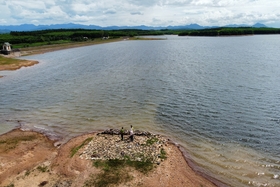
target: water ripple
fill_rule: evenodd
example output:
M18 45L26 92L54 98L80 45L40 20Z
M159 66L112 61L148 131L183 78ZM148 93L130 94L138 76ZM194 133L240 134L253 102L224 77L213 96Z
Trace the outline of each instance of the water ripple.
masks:
M280 158L280 125L280 69L279 62L280 56L278 52L279 44L274 36L263 36L212 38L205 37L183 38L168 35L168 40L158 41L134 41L113 43L58 51L24 58L39 60L39 64L31 68L23 68L17 71L7 73L5 77L0 79L0 132L5 131L10 126L16 126L19 119L25 128L36 128L42 131L47 131L52 136L62 136L66 138L86 132L100 129L133 125L137 128L165 134L171 136L185 147L194 163L201 167L209 175L233 186L279 186ZM267 48L262 47L265 42Z

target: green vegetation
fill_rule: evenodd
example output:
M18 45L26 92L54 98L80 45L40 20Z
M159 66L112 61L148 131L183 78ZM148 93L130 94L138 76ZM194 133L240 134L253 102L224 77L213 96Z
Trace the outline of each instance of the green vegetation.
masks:
M155 137L151 137L153 138L149 138L146 142L147 145L152 145L157 142L159 141L159 139Z
M5 186L6 187L14 187L14 184L9 184L11 185Z
M89 41L104 39L111 39L123 37L148 36L146 35L168 35L191 36L217 36L240 35L265 34L280 34L280 29L276 28L260 28L246 27L232 28L222 27L220 28L216 28L196 30L190 30L186 29L182 30L171 30L167 29L157 30L126 29L116 30L98 30L76 29L54 29L50 30L28 31L13 31L9 33L4 34L0 34L0 43L8 42L12 44L12 48L21 48L41 46L45 45L62 44Z
M97 30L75 29L54 29L56 30L51 30L29 31L20 31L22 32L13 31L8 34L0 34L0 43L8 42L11 43L13 48L20 48L40 46L44 45L59 44L78 42L94 40L99 39L109 39L118 38L126 36L131 37L137 36L154 35L160 35L167 34L167 31L147 30L134 29L112 30Z
M70 156L72 157L77 153L79 149L83 147L85 145L89 143L93 138L92 137L90 138L86 138L88 139L84 140L82 144L78 146L71 149L71 155Z
M31 172L29 171L31 170L27 170L25 173L25 176L29 176Z
M27 141L31 141L37 138L35 137L37 136L32 135L28 136L15 137L8 139L4 140L0 140L0 146L1 146L5 147L5 151L6 150L14 149L19 143L20 142L25 141L23 142Z
M46 172L48 168L47 166L38 166L37 169L42 172Z
M0 65L5 65L18 64L21 60L22 62L22 60L10 58L5 58L7 57L0 56Z
M223 27L219 27L221 28L216 28L197 30L187 30L183 31L178 34L180 36L221 36L240 35L245 35L264 34L280 34L280 29L276 28L261 28L245 27L233 28Z
M86 181L84 185L85 187L92 186L101 187L105 187L110 186L114 184L119 184L127 182L131 180L133 176L130 176L128 171L128 167L131 167L145 174L152 170L153 168L153 163L150 161L131 161L127 156L125 160L123 160L115 159L103 161L101 160L97 160L93 162L93 166L100 168L103 170L100 174L96 175L97 176L92 175L89 180Z
M165 150L162 148L160 152L160 154L159 158L164 159L168 158L167 157L167 154Z

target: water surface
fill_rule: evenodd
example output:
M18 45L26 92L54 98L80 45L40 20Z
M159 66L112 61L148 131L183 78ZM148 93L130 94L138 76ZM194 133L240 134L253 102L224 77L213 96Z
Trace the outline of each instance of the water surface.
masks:
M67 139L85 132L101 129L135 126L135 129L146 130L167 135L180 144L189 152L191 159L205 173L231 186L280 186L280 135L280 73L279 35L265 36L226 37L188 37L166 36L168 40L148 41L126 41L58 51L24 58L38 60L39 64L34 66L10 72L0 72L6 76L0 79L0 132L3 133L20 124L26 129L34 129L43 131L54 138L60 136Z

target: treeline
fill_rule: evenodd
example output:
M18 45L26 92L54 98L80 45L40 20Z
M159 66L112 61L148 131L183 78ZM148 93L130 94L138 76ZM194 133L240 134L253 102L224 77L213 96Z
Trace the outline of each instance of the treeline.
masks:
M12 44L20 44L24 43L27 44L43 42L51 43L55 41L63 41L61 40L72 42L70 41L75 41L94 40L94 39L107 37L114 38L125 36L133 37L134 36L157 35L162 35L167 33L163 31L153 30L139 30L135 29L113 30L96 30L74 29L58 29L56 30L51 30L29 31L25 31L19 32L13 31L8 34L0 34L0 43L9 42Z
M156 35L161 35L170 34L182 36L218 36L241 35L266 34L280 34L280 29L272 28L259 28L243 27L238 28L216 28L197 30L171 30L167 29L159 30L148 30L134 29L112 30L97 30L75 29L61 29L47 30L31 31L27 31L19 32L13 31L8 34L0 34L0 43L8 42L11 43L14 48L18 48L32 46L48 45L49 44L64 43L80 41L100 39L103 38L117 38L126 36L131 37L137 36Z
M230 28L224 27L226 28L220 27L222 28L215 28L199 30L189 30L183 31L178 34L180 36L221 36L240 35L245 35L264 34L280 34L280 29L276 28L260 28L244 27L234 28Z

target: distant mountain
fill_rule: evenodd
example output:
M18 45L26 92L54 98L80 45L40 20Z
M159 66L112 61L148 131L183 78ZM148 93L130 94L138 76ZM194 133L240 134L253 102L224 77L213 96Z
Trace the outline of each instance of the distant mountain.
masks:
M250 25L242 24L229 24L231 25L226 25L223 27L230 27L234 28L239 27L252 27Z
M0 34L9 33L10 31L11 30L4 29L0 29Z
M232 28L237 27L248 27L259 28L268 27L266 25L259 23L257 23L253 25L239 24L240 25L234 24L223 26L226 27L234 27Z
M201 26L197 24L193 24L178 26L157 27L147 26L143 25L137 26L113 26L103 27L95 25L85 25L79 24L69 23L67 24L62 24L42 25L25 24L19 25L15 25L1 26L0 24L0 33L7 33L11 31L32 31L36 30L57 29L87 29L106 30L110 30L131 29L152 30L171 29L176 30L183 29L181 30L188 29L199 29L214 28L218 26ZM241 24L243 25L238 25L234 24L223 26L226 27L253 27L257 28L266 27L265 25L260 23L257 23L252 26Z
M257 28L261 28L268 27L266 25L259 23L254 24L252 27Z
M102 29L102 27L93 25L85 25L69 23L70 24L61 24L43 25L38 25L38 26L31 24L14 25L4 26L0 26L0 30L18 31L31 31L38 30L55 29Z

